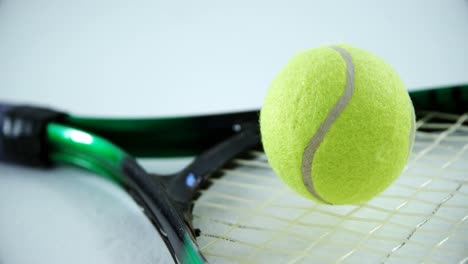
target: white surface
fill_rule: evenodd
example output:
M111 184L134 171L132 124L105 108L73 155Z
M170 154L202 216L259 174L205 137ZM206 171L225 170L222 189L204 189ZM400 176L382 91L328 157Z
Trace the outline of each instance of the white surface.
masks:
M54 172L44 171L37 171L0 164L0 263L111 263L157 263L171 258L165 252L157 249L164 244L159 241L158 234L143 214L140 209L124 191L104 180L93 175L69 168L58 168Z
M271 80L293 54L299 50L330 43L345 42L368 49L380 55L394 66L410 89L433 86L468 83L468 2L463 0L443 1L335 1L230 1L119 1L1 0L0 5L0 100L46 104L79 114L100 115L155 116L212 112L259 108ZM160 245L150 224L124 192L106 181L72 169L60 169L49 172L0 165L0 263L156 263L160 261Z
M2 100L24 100L55 105L74 112L87 114L160 115L254 108L260 107L265 92L271 80L293 54L299 50L330 43L345 42L368 49L383 57L396 68L409 88L468 83L468 2L463 0L373 1L311 1L307 0L269 1L250 1L246 0L223 2L213 0L191 1L121 1L3 0L0 4L0 85Z

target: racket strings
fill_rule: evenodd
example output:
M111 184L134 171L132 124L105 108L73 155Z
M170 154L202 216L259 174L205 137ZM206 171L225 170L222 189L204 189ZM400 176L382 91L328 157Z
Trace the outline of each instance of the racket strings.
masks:
M457 115L437 113L424 113L418 120L416 138L413 152L403 174L391 187L368 203L358 206L329 206L317 204L301 197L291 191L275 176L262 152L254 151L250 153L253 158L235 160L236 167L222 170L224 176L213 180L211 187L203 192L194 209L194 225L203 231L198 240L201 249L212 263L306 263L311 261L360 263L364 260L371 262L433 262L438 263L459 262L467 257L468 247L468 184L466 175L468 171L468 115Z

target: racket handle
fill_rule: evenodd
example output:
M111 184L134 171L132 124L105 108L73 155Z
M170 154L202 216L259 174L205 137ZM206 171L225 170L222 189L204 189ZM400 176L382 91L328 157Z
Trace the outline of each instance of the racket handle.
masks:
M0 162L2 161L6 161L7 159L5 153L4 155L3 141L3 123L4 117L8 111L11 107L11 105L9 104L4 103L0 103L0 133L2 136L0 136Z
M15 105L0 102L0 162L12 162L24 165L41 166L47 166L51 164L48 158L48 149L46 129L49 122L58 121L66 115L51 109L33 106Z

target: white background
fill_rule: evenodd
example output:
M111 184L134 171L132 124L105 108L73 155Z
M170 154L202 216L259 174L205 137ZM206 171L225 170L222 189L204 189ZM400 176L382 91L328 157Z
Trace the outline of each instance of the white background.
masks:
M0 0L0 101L40 103L79 114L109 116L158 116L217 112L259 108L271 80L293 54L300 50L331 43L346 42L372 51L391 63L400 74L409 89L468 83L468 2L464 0L322 1L291 0L285 1L219 1L211 0L189 1L146 1L90 0L74 1L52 0ZM125 192L107 181L75 169L59 168L53 171L39 171L0 164L0 263L155 263L168 260L154 229ZM164 161L150 166L157 172L173 171L181 163Z

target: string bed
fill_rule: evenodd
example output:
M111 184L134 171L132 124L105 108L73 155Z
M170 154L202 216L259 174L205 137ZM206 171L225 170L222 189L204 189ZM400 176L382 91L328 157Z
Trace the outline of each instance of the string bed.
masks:
M225 168L222 172L223 176L211 179L212 186L202 193L194 208L194 227L202 230L197 240L203 253L211 263L442 263L468 263L468 114L460 115L428 112L418 114L416 138L412 154L402 175L385 191L367 203L357 206L332 206L319 204L299 196L282 183L269 166L264 153L253 151L250 158L236 159L233 166Z

